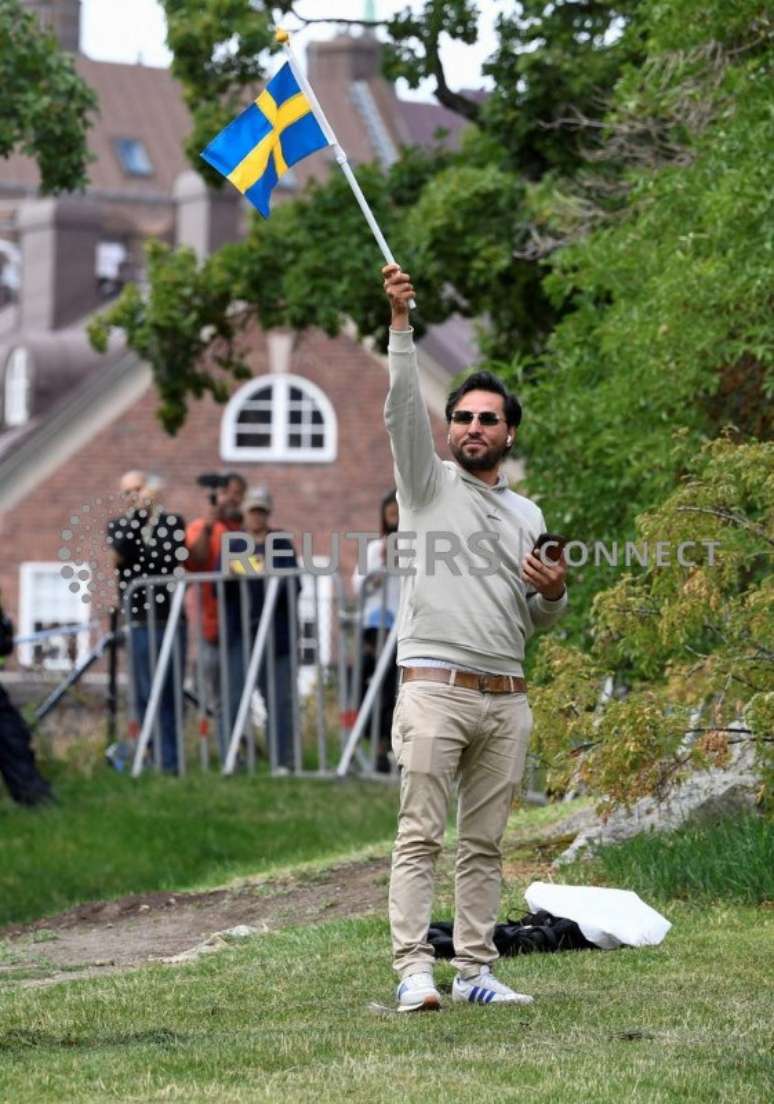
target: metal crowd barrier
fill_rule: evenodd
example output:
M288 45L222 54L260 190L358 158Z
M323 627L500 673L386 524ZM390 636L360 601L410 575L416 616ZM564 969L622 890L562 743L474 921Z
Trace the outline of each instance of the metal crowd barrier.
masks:
M241 769L254 773L259 753L253 710L254 692L260 686L264 701L266 753L271 774L283 773L288 766L296 776L343 778L355 769L361 776L383 781L398 777L394 762L389 775L376 770L384 694L394 692L387 682L396 657L397 626L389 622L383 571L367 575L354 602L348 600L341 576L307 573L297 569L280 576L245 577L213 572L136 579L126 589L124 605L128 668L130 745L133 749L131 774L137 778L149 764L161 769L164 757L161 706L170 673L174 716L175 768L180 775L186 771L185 701L196 707L200 767L207 771L214 757L224 776ZM291 764L280 762L278 681L274 613L284 587L289 635L288 663ZM146 709L140 715L132 631L147 624L150 683ZM369 594L380 592L381 606L368 645L374 652L374 670L366 687L364 667L366 636L364 609ZM217 643L204 640L203 587L214 586L218 624ZM526 780L527 801L543 800L539 791L537 759L528 756ZM249 587L254 580L265 586L260 620L251 619ZM166 620L157 618L157 596L163 588L171 593ZM147 607L147 622L138 622L130 612L137 595ZM234 634L234 591L225 587L238 588L238 631ZM307 718L307 744L303 742L302 710ZM323 595L322 579L328 580L329 595ZM317 762L307 769L304 760Z
M363 697L363 587L354 606L348 601L341 577L294 571L278 576L251 577L210 572L140 578L131 582L124 595L129 693L129 736L133 749L131 774L137 778L149 764L161 769L172 757L177 774L187 770L184 701L194 702L198 717L199 759L202 769L208 769L214 756L223 774L233 774L239 767L254 773L258 751L252 714L254 690L260 685L266 714L266 750L270 772L340 777L355 767L361 774L374 775L383 684L390 662L394 663L394 634L380 628L376 645L381 660ZM276 607L284 588L290 653L287 658L276 655ZM204 637L204 586L214 587L218 627L217 643ZM138 629L147 640L147 703L143 711L138 697ZM291 762L280 762L281 744L278 723L289 712ZM251 617L250 586L259 581L264 588L260 620ZM174 757L164 745L164 712L167 726L174 715ZM314 740L302 744L302 709ZM158 597L168 591L166 617L158 618ZM289 678L290 706L276 699ZM317 765L306 770L304 757ZM370 744L365 740L370 720Z

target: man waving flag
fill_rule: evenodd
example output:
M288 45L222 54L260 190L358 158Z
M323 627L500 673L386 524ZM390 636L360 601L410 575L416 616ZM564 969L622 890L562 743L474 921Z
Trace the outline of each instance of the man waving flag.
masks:
M269 217L271 192L287 169L308 155L330 144L319 124L307 97L299 86L287 61L271 80L264 91L203 150L201 156L220 173L228 179L264 217Z

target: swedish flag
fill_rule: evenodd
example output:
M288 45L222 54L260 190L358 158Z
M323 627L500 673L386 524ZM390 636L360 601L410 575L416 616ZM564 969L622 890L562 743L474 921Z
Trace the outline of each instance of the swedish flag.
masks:
M329 144L314 114L306 95L301 91L288 63L285 63L254 102L227 126L202 152L201 156L236 187L264 217L269 217L271 192L287 169L311 153Z

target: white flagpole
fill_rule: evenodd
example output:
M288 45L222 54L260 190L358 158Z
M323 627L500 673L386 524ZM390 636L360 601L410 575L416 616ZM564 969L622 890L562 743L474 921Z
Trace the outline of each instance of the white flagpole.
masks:
M333 149L336 162L343 172L380 249L387 264L396 264L395 259L386 241L363 192L349 163L347 155L340 145L309 82L297 61L291 47L289 32L279 28L275 34L276 41L283 46L291 70L299 86L306 94L318 123ZM413 299L409 302L409 308L414 309L416 305Z

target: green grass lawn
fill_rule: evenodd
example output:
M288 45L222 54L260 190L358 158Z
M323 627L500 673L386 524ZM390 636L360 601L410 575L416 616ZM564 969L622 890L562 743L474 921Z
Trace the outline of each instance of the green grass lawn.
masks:
M531 1008L451 1006L452 969L443 963L436 972L447 1008L438 1015L374 1014L369 1003L394 1004L387 922L382 916L294 927L255 937L187 966L154 965L123 973L40 986L28 977L6 977L0 1003L0 1100L23 1104L119 1101L254 1102L333 1104L348 1101L430 1104L528 1101L532 1104L756 1103L772 1099L771 1039L774 914L769 908L732 900L741 882L727 876L730 855L755 860L757 901L765 889L770 824L696 832L667 844L654 838L620 850L610 868L601 859L580 874L638 890L672 920L673 928L660 948L537 955L502 961L497 970L504 981L538 998ZM397 793L386 786L240 778L142 779L139 784L107 774L93 780L60 779L61 806L35 814L0 805L4 860L0 881L0 904L9 914L40 915L78 900L144 889L210 886L234 876L311 862L322 864L376 845L386 850L393 832ZM516 812L510 824L506 861L537 859L541 828L571 811L565 806ZM674 872L652 898L650 879L666 845ZM519 875L505 886L503 913L525 911ZM449 860L443 857L436 915L447 915L450 905ZM695 882L676 873L702 868L713 893L695 899Z
M500 963L502 979L538 997L532 1008L450 1006L439 1015L376 1015L368 1011L369 1001L392 1002L387 925L380 919L341 922L266 935L185 968L153 967L100 980L62 984L46 989L8 989L0 1013L0 1099L25 1104L66 1101L308 1102L467 1102L532 1101L536 1104L701 1102L760 1103L771 1098L770 1031L772 1001L765 979L772 966L772 915L749 907L696 909L677 906L669 912L675 926L661 948L532 956ZM446 965L436 972L445 989L453 976Z
M652 901L684 900L698 904L722 900L745 904L774 903L774 828L770 817L741 812L723 820L696 824L690 823L671 833L643 833L624 842L602 848L592 862L577 862L562 869L562 880L568 883L575 881L593 881L630 888Z
M89 900L114 898L131 892L212 887L239 875L255 874L309 860L338 856L390 837L396 824L397 789L385 785L252 777L191 774L183 779L146 775L135 781L104 768L91 779L63 776L55 780L59 805L29 810L1 801L0 925L40 917Z

